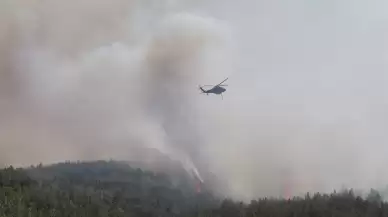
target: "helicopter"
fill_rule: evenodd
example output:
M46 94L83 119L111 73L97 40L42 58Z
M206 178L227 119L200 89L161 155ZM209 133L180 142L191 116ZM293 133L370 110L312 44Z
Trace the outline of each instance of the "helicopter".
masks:
M224 80L220 83L216 85L207 85L199 86L199 89L203 92L201 93L206 93L208 95L210 93L211 93L218 95L222 95L221 96L223 100L223 96L222 93L226 91L226 89L222 87L227 86L229 85L224 85L223 83L227 80L229 79L227 78ZM212 88L207 90L203 89L204 86L212 86Z

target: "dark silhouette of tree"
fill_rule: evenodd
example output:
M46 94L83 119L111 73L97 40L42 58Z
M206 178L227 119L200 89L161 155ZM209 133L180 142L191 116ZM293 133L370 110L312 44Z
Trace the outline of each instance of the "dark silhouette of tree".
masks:
M34 217L59 216L74 217L78 216L107 217L199 217L318 217L388 217L388 204L382 198L377 190L372 189L365 199L355 195L353 190L346 190L329 194L306 194L304 198L298 197L287 200L263 198L244 203L227 199L221 200L214 197L210 192L196 193L195 188L189 177L183 177L172 182L170 176L163 174L131 168L129 165L112 161L98 161L96 162L68 162L47 166L40 165L22 169L10 167L0 170L0 217ZM182 176L187 174L182 170ZM175 182L181 179L181 183Z

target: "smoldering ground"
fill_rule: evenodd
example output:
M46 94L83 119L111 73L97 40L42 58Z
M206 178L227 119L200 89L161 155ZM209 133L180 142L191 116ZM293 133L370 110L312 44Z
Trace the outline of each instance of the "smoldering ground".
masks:
M156 1L114 0L107 4L103 1L4 1L0 2L0 121L1 162L5 164L27 164L68 160L85 160L107 158L130 159L138 146L154 147L183 162L187 169L198 168L206 183L206 173L213 173L223 191L232 196L245 199L260 196L278 196L286 185L295 193L306 191L327 191L344 186L362 188L384 186L388 177L383 173L386 162L386 87L386 57L385 30L387 5L379 0L367 2L356 1L315 3L274 1ZM199 95L198 84L217 84L229 76L227 91L224 98Z

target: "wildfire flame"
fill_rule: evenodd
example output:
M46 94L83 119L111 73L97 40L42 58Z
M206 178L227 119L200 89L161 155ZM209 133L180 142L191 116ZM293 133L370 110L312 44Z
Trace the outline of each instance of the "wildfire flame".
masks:
M201 189L202 191L201 187L201 183L197 182L196 189L197 193L201 193Z

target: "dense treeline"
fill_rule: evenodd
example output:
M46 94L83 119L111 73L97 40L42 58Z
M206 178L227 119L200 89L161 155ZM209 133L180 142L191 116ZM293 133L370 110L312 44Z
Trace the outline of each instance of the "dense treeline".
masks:
M0 217L23 216L31 217L36 216L44 217L49 216L105 216L126 216L143 217L166 216L193 216L236 217L240 216L253 217L320 217L326 216L333 217L368 216L373 217L388 216L388 203L382 202L378 193L373 190L367 199L356 196L351 190L328 195L324 194L307 195L303 198L295 198L291 200L262 199L252 201L247 204L226 199L219 202L210 192L197 193L191 179L182 172L181 177L174 177L133 168L124 163L99 161L88 163L63 163L45 167L41 165L25 169L17 169L10 167L0 170Z

